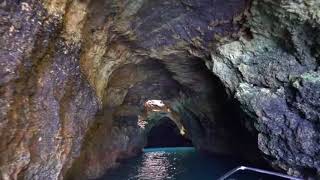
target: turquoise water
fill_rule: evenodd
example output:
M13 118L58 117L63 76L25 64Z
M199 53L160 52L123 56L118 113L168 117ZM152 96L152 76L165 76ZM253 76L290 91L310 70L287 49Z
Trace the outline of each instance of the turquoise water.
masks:
M107 172L100 180L214 180L221 176L228 171L242 164L239 161L222 157L207 156L200 153L196 152L194 148L182 147L184 148L159 148L145 149L143 154L138 157L131 159L122 162L120 166ZM275 180L275 178L266 176L262 177L256 174L250 173L237 173L237 177L233 175L231 179L243 180Z

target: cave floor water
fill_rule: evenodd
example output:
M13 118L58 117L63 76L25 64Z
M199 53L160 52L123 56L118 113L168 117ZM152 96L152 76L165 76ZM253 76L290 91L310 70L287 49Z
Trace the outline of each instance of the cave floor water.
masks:
M215 180L231 169L241 165L241 161L230 158L218 156L209 156L198 152L192 147L181 147L173 148L152 148L144 149L144 152L140 156L130 159L121 162L121 165L109 171L101 178L98 180ZM240 172L230 177L230 180L280 180L283 178L277 178L270 176L264 176L250 172Z

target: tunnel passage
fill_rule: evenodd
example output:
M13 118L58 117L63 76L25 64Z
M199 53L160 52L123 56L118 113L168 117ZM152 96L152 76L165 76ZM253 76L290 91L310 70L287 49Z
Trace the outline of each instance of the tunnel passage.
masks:
M179 129L173 121L167 117L163 117L165 118L160 119L158 124L153 127L148 133L147 138L147 146L146 144L145 148L168 147L188 147L193 146L191 140L189 139L185 136L181 134Z
M277 17L270 16L273 11L264 11L264 5L267 1L251 4L257 10L245 12L248 0L178 0L164 1L142 0L95 0L61 1L62 6L58 3L52 3L52 10L58 10L52 16L45 12L45 7L33 0L15 1L3 1L5 24L10 36L6 36L4 43L11 43L4 49L5 54L13 64L6 62L9 68L4 71L3 88L6 106L3 115L9 120L4 123L4 145L10 148L5 153L17 155L4 161L14 168L7 173L16 176L21 170L21 177L34 174L40 177L49 171L56 176L64 173L77 156L89 175L97 175L106 168L111 167L118 158L123 158L125 154L132 154L143 147L144 129L138 124L144 102L149 99L159 99L184 104L177 110L195 145L210 152L225 152L231 149L233 154L241 154L240 150L247 140L245 132L257 130L259 137L253 136L249 150L258 147L265 153L286 161L295 166L305 160L302 156L318 152L311 144L317 144L313 136L317 131L313 126L313 106L304 110L309 104L304 101L304 93L317 86L313 80L317 69L314 49L318 44L311 38L318 39L316 35L306 39L305 34L316 30L310 24L301 22L302 27L288 28L293 24L285 23L284 30L275 30L268 25L265 30L263 25L275 20L280 25L286 22L286 6L275 13ZM232 90L237 89L236 98L240 102L235 106L227 106L223 104L225 100L219 101L219 97L223 97L228 87ZM241 126L241 120L236 114L227 120L219 114L230 114L234 107L241 107L250 118L246 118L247 128ZM256 42L228 43L239 37L242 42L242 28L251 28ZM278 121L286 122L291 119L298 122L308 120L301 131L297 131L285 123L283 127L285 131L279 130ZM298 159L291 161L293 155L285 156L289 153L278 153L278 150L289 152L301 152ZM220 77L226 87L219 91L215 88L219 82L212 72ZM282 69L297 67L298 72L294 71L283 74ZM38 154L42 157L49 156L53 161L45 166L47 159L35 158ZM281 107L284 119L278 119L279 112L275 105ZM288 41L283 39L282 35L288 35L287 30L291 31ZM182 102L196 98L200 100L187 104ZM297 133L302 135L297 142L291 140L296 138ZM286 5L282 3L273 3L273 7ZM314 161L308 161L309 167L314 167ZM163 125L157 125L154 130L161 129ZM245 20L250 20L244 27L242 25ZM309 43L299 42L300 37ZM307 96L312 104L314 97ZM261 36L265 32L270 31L267 36ZM311 72L296 78L306 71ZM23 159L23 164L14 162ZM51 172L52 162L56 165ZM221 43L229 44L222 48ZM262 78L266 73L271 75ZM20 9L28 16L20 13Z
M141 61L136 64L132 63L124 65L113 71L108 82L108 86L105 90L103 99L105 103L103 111L88 134L82 154L70 171L71 176L77 176L85 169L87 174L94 177L97 170L102 174L108 165L118 161L135 155L144 148L149 147L193 146L199 151L226 155L241 156L247 155L251 159L259 157L249 144L256 145L241 137L244 133L238 115L229 118L224 115L233 113L234 106L228 105L226 92L220 82L207 68L202 60L198 58L191 58L183 55L174 57L175 61L171 59L161 60L149 58ZM185 131L186 138L178 134Z
M83 33L86 35L81 62L82 68L91 83L95 88L102 102L102 115L96 119L95 123L87 134L87 138L84 144L81 157L75 164L80 166L81 172L86 169L86 175L95 176L112 166L117 160L133 155L144 147L151 146L153 142L156 144L168 146L170 142L152 141L152 137L159 137L158 130L161 138L163 131L176 132L176 128L182 129L178 122L182 122L188 136L196 148L207 152L240 154L233 146L243 142L234 137L239 136L238 131L233 131L240 129L239 120L225 121L221 114L224 104L226 92L218 78L213 75L204 61L209 56L209 52L197 52L204 50L216 37L227 36L238 31L239 27L233 18L239 16L244 9L246 0L229 1L225 3L221 0L215 2L206 0L194 1L175 1L157 2L148 0L123 2L125 1L92 1ZM171 109L176 111L182 119L176 118L169 118L177 123L172 127L172 121L154 126L144 116L144 103L149 100L162 100L167 102ZM146 137L146 127L149 123L151 129ZM206 11L200 10L207 6ZM212 13L210 9L217 10ZM184 144L179 140L178 144ZM232 130L230 126L236 127ZM223 10L227 7L228 11Z
M118 161L135 155L144 148L153 147L194 146L198 151L228 155L232 155L238 157L247 155L249 159L255 159L260 157L256 152L255 144L246 138L242 138L245 130L241 125L239 117L236 113L232 116L235 106L228 105L228 98L226 92L221 83L207 68L202 60L181 55L174 57L175 61L173 59L161 60L149 58L141 61L136 64L132 63L124 65L113 71L108 82L108 86L105 90L103 99L105 103L102 115L96 120L95 124L88 133L84 148L80 157L70 170L70 174L76 176L85 169L87 174L93 177L97 174L101 175L108 168ZM187 139L178 133L185 132Z

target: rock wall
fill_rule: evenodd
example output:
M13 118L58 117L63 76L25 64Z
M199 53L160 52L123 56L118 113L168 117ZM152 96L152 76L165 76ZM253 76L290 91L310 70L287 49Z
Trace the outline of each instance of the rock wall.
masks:
M15 179L19 178L30 179L61 179L63 171L69 167L74 157L79 156L81 143L86 131L91 124L99 105L94 91L80 71L79 61L80 53L80 44L68 41L59 36L62 21L59 17L48 14L41 3L32 0L28 1L1 1L1 36L0 89L1 95L0 102L1 106L0 113L0 179Z
M107 168L117 164L118 159L134 155L145 145L146 131L157 123L144 115L145 101L153 99L163 100L170 108L163 113L172 112L180 121L195 146L203 151L238 154L248 157L258 148L273 165L294 175L311 174L320 174L319 139L320 86L319 73L320 56L319 45L320 3L316 0L267 0L197 0L167 1L133 0L2 0L0 4L0 35L0 97L0 178L5 179L75 179L101 176ZM254 139L253 143L246 139L248 135L242 136L247 130ZM243 118L238 117L237 110L242 111ZM234 148L239 144L243 144L242 148Z
M246 112L249 117L246 121L249 129L253 129L259 133L257 142L260 150L266 155L274 165L286 170L288 174L299 175L301 171L316 173L320 171L319 156L319 140L320 136L319 127L319 74L319 49L320 7L318 1L253 1L250 12L251 16L246 25L251 31L251 39L243 38L223 45L211 52L212 71L217 75L229 90L241 104L241 108Z

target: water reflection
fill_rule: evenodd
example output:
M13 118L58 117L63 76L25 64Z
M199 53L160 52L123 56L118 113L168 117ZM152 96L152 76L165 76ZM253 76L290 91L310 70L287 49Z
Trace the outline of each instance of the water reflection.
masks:
M184 147L179 148L155 148L145 149L143 154L141 156L122 162L120 167L109 171L99 180L212 180L216 179L231 169L244 163L236 160L224 157L211 156L207 156L197 153L194 148ZM244 173L231 178L239 180L270 180L268 179L276 180L274 177L262 176L258 174Z
M143 159L142 166L139 168L138 173L139 176L137 177L138 179L149 180L149 179L162 180L165 176L168 180L169 179L173 178L170 175L169 171L172 167L173 169L173 164L169 162L168 155L164 152L151 152L143 155Z

